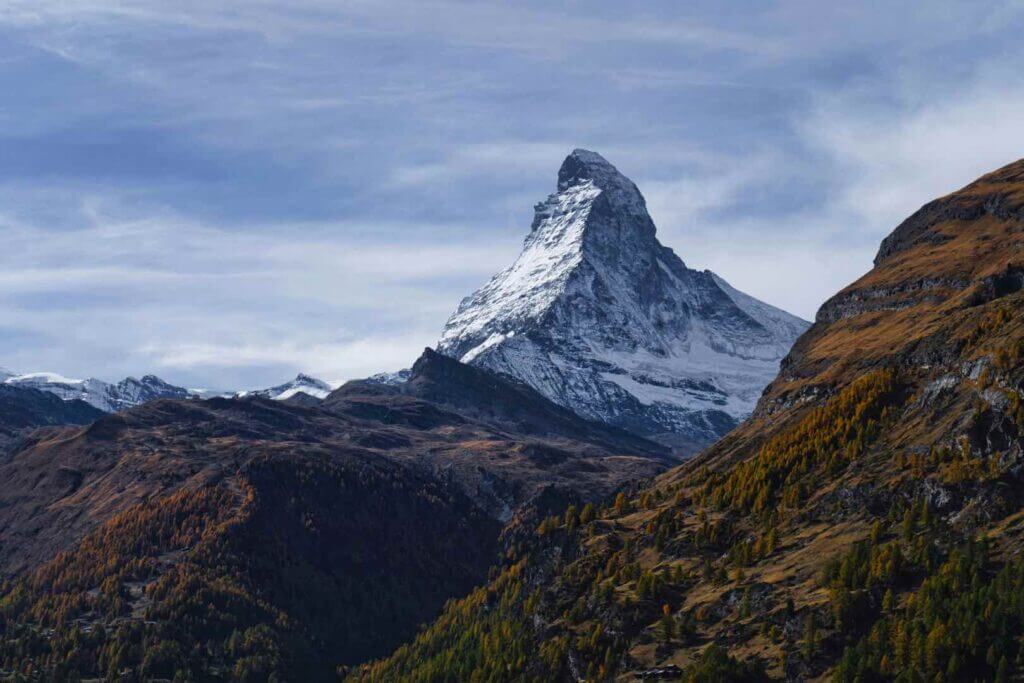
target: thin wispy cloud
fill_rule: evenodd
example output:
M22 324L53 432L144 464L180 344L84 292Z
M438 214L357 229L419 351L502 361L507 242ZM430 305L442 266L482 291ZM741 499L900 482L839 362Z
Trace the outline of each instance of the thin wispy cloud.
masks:
M181 384L235 388L269 383L300 370L339 380L406 365L435 337L458 300L515 257L537 202L553 189L556 166L574 146L597 148L644 190L662 238L692 267L712 269L745 291L810 318L819 303L868 268L879 240L917 206L1023 154L1019 63L1024 14L1014 2L863 3L825 6L810 2L742 3L723 13L720 3L581 3L345 2L165 2L98 0L7 0L0 9L0 366L109 378L154 370Z
M117 349L124 372L161 371L204 386L244 386L248 372L273 377L312 366L327 378L341 380L407 364L437 334L432 325L466 289L501 266L516 247L510 243L380 242L354 236L357 226L281 224L250 231L212 228L168 215L136 220L105 216L94 205L81 211L82 228L69 232L0 221L8 248L0 252L0 300L4 324L34 335L35 347L12 346L6 355L16 367L67 367L80 375L89 373L93 354L105 344ZM444 226L404 226L409 233L440 231ZM90 351L82 359L65 355L68 348Z

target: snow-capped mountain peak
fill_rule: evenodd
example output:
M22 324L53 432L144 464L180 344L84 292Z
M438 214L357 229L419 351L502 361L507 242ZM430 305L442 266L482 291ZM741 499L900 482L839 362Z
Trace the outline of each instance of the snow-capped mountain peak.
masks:
M398 386L403 384L408 381L412 373L410 367L396 371L390 372L380 372L368 377L365 381L370 383L393 386Z
M12 376L9 383L16 384L46 384L83 385L87 380L69 378L54 372L35 372Z
M140 379L128 377L114 385L111 393L114 397L114 403L118 410L139 405L158 398L171 398L180 399L189 398L191 394L187 389L172 385L153 375L145 375Z
M690 270L673 251L660 244L640 190L598 153L577 149L566 158L558 173L557 191L535 207L535 218L517 261L461 303L448 322L437 346L441 353L519 378L553 400L586 417L602 420L691 449L716 439L752 410L761 390L776 374L779 362L808 323L736 290L712 272Z
M589 185L597 189L608 197L609 201L622 210L629 211L642 220L640 224L632 227L654 234L654 226L647 215L646 202L635 184L598 153L577 148L564 160L558 172L557 190L559 194L568 191L572 188Z
M3 381L7 384L33 388L54 394L66 401L79 399L105 412L114 412L133 407L158 398L186 398L190 395L187 390L170 384L152 375L146 375L141 380L131 377L126 378L115 384L111 384L95 378L81 379L74 379L50 372L35 372L26 374L6 377Z
M246 397L255 396L277 400L286 400L298 394L303 393L316 398L325 398L332 390L332 386L323 381L305 374L300 373L292 380L283 384L260 390L238 392L237 397Z
M637 187L602 157L594 152L577 149L563 162L558 175L558 191L536 206L534 220L519 258L473 295L465 299L446 326L438 348L467 362L516 332L524 321L540 319L565 293L571 279L586 257L600 260L600 241L586 234L595 230L590 214L596 209L611 210L621 215L628 236L621 229L612 239L653 239L655 230L646 210L645 202ZM477 342L473 347L466 347L467 338Z

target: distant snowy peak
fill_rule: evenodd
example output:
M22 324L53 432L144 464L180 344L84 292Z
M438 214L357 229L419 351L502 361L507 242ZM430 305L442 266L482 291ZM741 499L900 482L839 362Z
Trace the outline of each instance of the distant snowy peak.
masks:
M100 380L90 380L74 379L52 372L36 372L24 374L16 375L8 378L7 382L13 384L20 384L32 387L38 386L49 385L79 386L89 382L103 382Z
M113 386L112 395L118 410L136 406L154 400L162 398L181 399L189 398L192 394L187 389L170 384L153 375L146 375L139 379L128 377Z
M383 385L394 386L403 384L408 381L412 373L411 369L408 368L393 372L382 372L373 375L362 381Z
M66 401L79 399L105 412L115 412L129 408L160 398L186 398L190 395L187 390L167 383L151 374L139 379L128 377L114 385L94 378L84 379L73 379L51 372L37 372L21 375L9 376L3 380L5 384L32 388L54 394Z
M535 217L519 258L462 302L443 330L437 349L444 354L521 379L549 398L589 418L598 419L651 436L661 436L692 448L713 441L751 411L764 386L775 376L781 359L809 323L736 290L714 273L689 269L675 253L659 243L643 197L636 186L598 153L576 149L565 159L558 173L557 191L535 207Z
M255 396L283 401L302 393L318 398L325 398L332 390L332 386L323 381L304 374L298 374L296 378L283 384L266 389L261 390L238 392L237 397L244 397Z
M41 372L19 375L0 369L0 382L15 386L27 387L51 393L66 401L79 399L105 412L117 412L161 398L173 399L258 396L278 400L286 400L300 393L323 399L333 390L328 383L301 373L290 382L266 389L233 393L195 389L191 390L170 384L153 375L146 375L139 379L128 377L115 384L108 383L94 378L84 379L75 379L49 372Z

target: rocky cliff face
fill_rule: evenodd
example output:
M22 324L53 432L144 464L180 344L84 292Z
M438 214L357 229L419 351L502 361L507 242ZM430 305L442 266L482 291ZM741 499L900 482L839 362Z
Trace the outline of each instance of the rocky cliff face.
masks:
M637 187L597 153L576 149L559 169L557 191L540 204L518 260L463 302L448 321L437 348L446 355L518 378L550 399L590 419L599 420L656 438L689 454L722 435L752 410L764 386L776 375L779 362L809 323L735 290L713 272L689 269L673 251L659 243L644 200Z

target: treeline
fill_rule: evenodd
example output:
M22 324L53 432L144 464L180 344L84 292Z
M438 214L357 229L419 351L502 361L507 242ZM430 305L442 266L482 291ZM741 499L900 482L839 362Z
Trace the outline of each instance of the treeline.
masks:
M901 390L895 370L885 369L863 375L821 406L813 409L794 426L771 438L754 457L724 472L701 473L705 480L695 499L697 503L744 513L770 513L780 504L792 509L799 507L812 488L808 475L819 472L834 477L851 462L864 454L891 419L900 403Z

